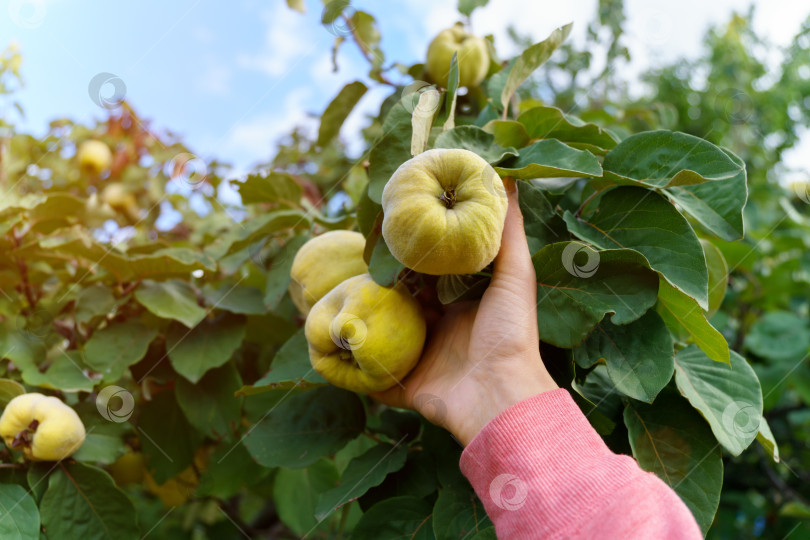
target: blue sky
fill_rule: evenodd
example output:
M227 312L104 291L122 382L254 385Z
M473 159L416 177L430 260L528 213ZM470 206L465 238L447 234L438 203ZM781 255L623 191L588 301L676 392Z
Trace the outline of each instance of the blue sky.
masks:
M320 25L321 0L306 0L306 15L288 10L285 0L175 0L169 1L33 0L0 0L0 48L15 40L23 50L25 87L18 95L28 116L20 123L27 132L42 133L50 119L67 116L82 121L103 117L103 111L89 98L88 83L100 71L115 74L126 84L126 97L143 117L153 120L153 127L177 131L196 154L233 163L241 171L271 156L274 143L296 123L316 127L306 113L319 113L345 83L364 76L366 64L351 43L344 44L339 57L340 73L331 73L330 50L334 36ZM745 10L748 0L682 0L677 3L645 0L625 0L629 17L626 35L635 61L625 68L625 76L632 77L651 64L679 56L697 54L704 31L712 23L726 21L732 9ZM353 1L352 6L375 14L380 24L386 57L406 63L420 61L432 35L457 20L456 0ZM473 28L478 34L494 33L502 55L514 52L504 31L509 23L540 40L561 23L575 22L574 39L579 39L595 12L596 0L560 2L528 0L490 0L490 5L474 13ZM810 9L791 0L758 0L757 28L777 43L785 44ZM348 120L342 135L350 141L364 122L363 114L378 107L385 90L370 93ZM793 165L810 168L810 137L806 137L801 149L787 156Z

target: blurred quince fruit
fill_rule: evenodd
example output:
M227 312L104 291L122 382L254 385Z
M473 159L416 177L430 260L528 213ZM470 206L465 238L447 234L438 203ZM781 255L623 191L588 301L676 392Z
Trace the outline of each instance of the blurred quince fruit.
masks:
M313 368L333 385L359 393L382 391L395 385L406 376L418 361L425 341L426 327L420 305L409 293L404 284L400 283L392 288L380 286L367 273L345 280L314 305L306 321L305 334L309 344L309 354Z
M87 173L97 176L109 169L112 163L112 153L106 144L97 140L89 140L82 143L77 152L77 157L80 168Z
M471 87L479 85L486 76L489 69L490 60L486 41L482 38L467 33L461 23L457 24L440 32L429 45L427 52L426 70L432 81L446 87L448 86L448 76L453 54L456 52L459 70L459 85L463 87Z
M336 286L348 278L365 273L368 269L363 257L365 239L361 233L351 231L338 230L324 233L306 242L298 251L293 261L289 289L292 300L302 314L307 315L314 304Z
M210 453L209 448L203 447L196 452L194 459L194 464L189 466L177 475L159 486L148 471L145 472L145 484L147 489L159 498L166 507L173 507L180 506L186 503L196 490L199 484L199 474L207 469L207 465Z
M122 487L133 484L139 484L143 482L146 470L145 463L142 453L132 451L119 456L115 462L109 467L109 471L118 486Z
M38 461L57 461L67 458L79 449L85 438L85 427L75 411L56 397L51 397L36 393L28 393L17 396L9 402L0 418L0 433L9 449L21 450L27 459Z
M101 201L116 211L123 213L131 222L139 222L139 209L135 196L130 192L119 182L114 182L106 186L101 193Z
M502 180L486 161L473 152L459 149L433 149L420 154L402 164L395 172L385 186L382 196L382 204L384 215L382 234L389 249L396 259L406 266L418 272L435 275L452 274L472 274L481 270L494 259L499 251L508 202Z

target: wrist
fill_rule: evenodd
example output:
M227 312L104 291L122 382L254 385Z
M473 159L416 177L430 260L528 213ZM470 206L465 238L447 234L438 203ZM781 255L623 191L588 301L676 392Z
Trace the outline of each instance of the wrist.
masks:
M463 446L467 446L482 429L504 411L522 401L541 393L553 390L558 387L546 370L538 353L536 358L511 366L500 366L497 373L478 374L475 378L477 391L468 410L459 411L459 417L448 428Z

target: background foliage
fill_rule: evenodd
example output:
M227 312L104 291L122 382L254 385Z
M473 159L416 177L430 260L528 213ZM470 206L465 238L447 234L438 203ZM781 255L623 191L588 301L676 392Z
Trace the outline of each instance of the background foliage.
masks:
M309 367L300 318L286 293L292 256L308 237L331 228L357 228L367 236L371 274L382 283L404 278L432 306L479 296L488 276L432 279L406 272L390 255L379 233L379 194L394 168L410 157L413 112L426 85L422 65L402 66L385 57L373 15L336 1L325 8L322 21L339 47L358 46L370 63L368 80L349 83L324 111L316 139L295 130L256 173L236 182L221 163L203 163L172 134L155 132L128 102L106 104L105 118L93 127L55 119L43 138L16 131L12 115L0 119L0 355L0 406L25 389L58 395L77 410L88 429L87 441L72 461L26 464L7 449L0 450L0 530L5 538L244 538L344 537L494 538L492 527L458 467L460 448L449 435L407 411L388 409L364 397L327 386ZM623 2L602 0L582 51L565 40L565 26L537 45L512 32L527 52L518 59L494 58L484 85L457 95L452 79L426 133L430 147L464 147L480 153L500 174L520 178L520 196L537 272L542 354L559 384L569 388L611 449L630 454L674 487L711 538L782 538L810 527L808 476L810 308L810 185L784 185L780 158L810 121L810 19L774 68L764 63L772 48L751 31L751 14L736 15L706 37L703 56L645 73L642 97L616 75L629 53L622 45ZM390 86L390 96L365 130L366 152L349 157L339 136L341 123L372 85ZM77 166L76 147L88 138L102 140L115 152L111 168L100 175ZM9 48L0 58L0 91L10 104L20 83L21 53ZM100 194L113 183L134 197L135 205L113 204ZM217 190L226 181L238 188L242 205L224 204ZM459 2L462 19L483 2ZM172 229L160 226L166 215L181 216ZM596 54L604 54L604 69L594 69Z

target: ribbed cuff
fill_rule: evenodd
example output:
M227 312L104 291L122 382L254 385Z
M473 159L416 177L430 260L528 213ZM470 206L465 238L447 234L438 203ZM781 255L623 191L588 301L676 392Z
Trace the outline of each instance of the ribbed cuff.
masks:
M510 538L524 538L555 537L593 511L593 503L618 491L632 476L637 467L632 458L616 456L609 450L564 388L535 395L507 409L484 427L463 452L460 464L461 470L470 481L496 527L499 537Z

